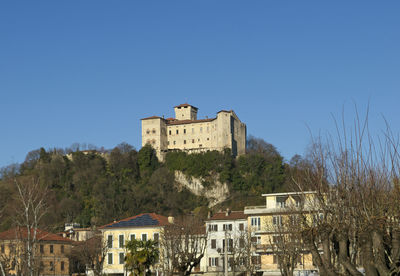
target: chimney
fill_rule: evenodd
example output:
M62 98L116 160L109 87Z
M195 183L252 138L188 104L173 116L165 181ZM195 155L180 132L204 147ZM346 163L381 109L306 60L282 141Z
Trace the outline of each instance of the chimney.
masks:
M231 212L229 208L227 208L225 214L227 216L229 216L230 212Z
M168 223L173 224L174 224L174 217L172 216L168 216Z

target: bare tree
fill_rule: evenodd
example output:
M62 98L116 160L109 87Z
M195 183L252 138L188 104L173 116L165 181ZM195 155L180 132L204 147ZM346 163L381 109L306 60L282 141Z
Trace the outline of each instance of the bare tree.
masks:
M161 233L160 242L162 250L161 251L160 258L164 272L168 275L172 275L175 271L180 275L190 275L193 269L199 265L202 258L203 258L207 241L207 236L203 222L199 219L193 216L189 216L177 220L172 224L165 226Z
M239 233L235 233L227 232L225 236L229 239L232 239L232 248L229 249L230 256L229 263L232 270L233 275L236 275L237 272L243 273L247 273L247 275L253 275L257 267L257 263L254 261L254 257L257 257L254 252L254 247L252 239L251 232L247 231L247 229L239 230Z
M322 275L362 275L359 268L363 267L367 276L394 275L400 275L400 212L398 203L400 199L399 186L399 141L391 134L389 127L382 137L375 138L369 133L368 124L368 115L365 120L361 121L357 116L353 129L349 132L344 119L341 127L337 126L338 132L337 137L330 137L324 142L320 139L315 140L309 155L309 167L293 178L294 182L300 190L311 189L316 191L316 199L314 203L314 210L319 215L314 219L310 219L310 215L303 215L302 220L301 235Z
M80 266L84 265L86 270L92 271L95 276L100 276L104 274L102 274L104 262L106 258L108 252L108 248L107 244L103 239L101 233L96 233L93 237L87 240L80 242L76 242L70 254L70 258L76 260Z
M38 232L39 223L48 210L45 201L47 192L47 188L42 186L38 178L30 177L25 178L13 179L17 190L17 200L18 204L16 212L16 217L15 221L18 226L16 233L16 240L20 241L23 244L17 248L22 250L21 251L18 257L20 263L22 275L27 275L32 276L37 274L40 266L39 261L40 257L37 254ZM26 237L22 234L26 231Z

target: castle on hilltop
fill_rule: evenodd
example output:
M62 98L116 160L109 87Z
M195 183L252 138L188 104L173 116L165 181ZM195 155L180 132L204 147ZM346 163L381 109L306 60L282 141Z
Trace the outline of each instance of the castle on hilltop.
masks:
M156 151L157 155L160 160L164 160L166 152L176 150L182 150L190 153L197 152L211 151L213 150L222 151L226 148L229 148L234 156L238 156L244 154L246 150L246 125L240 121L238 117L233 110L228 111L224 110L218 111L216 118L197 119L198 108L188 104L182 104L174 107L175 113L175 118L169 118L165 119L162 117L154 116L141 119L142 125L142 147L149 143Z

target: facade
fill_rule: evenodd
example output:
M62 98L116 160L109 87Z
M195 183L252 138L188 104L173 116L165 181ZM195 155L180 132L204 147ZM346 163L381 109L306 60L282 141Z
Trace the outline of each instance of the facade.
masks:
M227 262L227 268L229 274L237 273L246 271L246 267L243 265L246 261L247 257L246 252L248 229L247 215L242 211L230 211L229 209L224 212L218 212L206 220L206 228L208 233L208 237L205 258L206 263L207 261L207 268L206 270L208 275L220 275L224 273L226 267L225 264L225 259Z
M68 255L72 246L72 241L55 234L49 233L39 229L31 230L30 236L32 237L36 234L36 242L32 243L32 238L28 239L28 233L27 228L21 228L17 227L0 233L0 261L2 262L4 270L8 270L9 275L20 275L26 265L24 255L26 255L28 242L34 248L35 256L32 260L32 266L39 274L44 276L57 275L59 276L70 275L70 268Z
M103 240L107 243L108 250L106 259L103 268L103 273L110 275L126 275L126 272L124 268L124 259L126 252L124 247L127 241L135 239L144 240L148 240L150 239L158 241L160 237L160 233L165 225L169 223L167 217L153 213L146 213L131 217L105 225L100 228L103 236Z
M81 228L79 223L66 223L65 226L65 230L58 234L66 238L68 238L74 241L85 241L93 237L95 233L92 228Z
M222 151L226 148L231 149L233 155L238 156L244 154L246 150L246 125L240 121L234 111L220 110L215 118L205 119L197 119L198 108L188 104L182 104L174 107L175 113L175 118L169 118L165 119L157 116L148 117L142 119L142 147L149 143L156 151L159 159L163 161L166 152L176 150L182 150L190 153L195 152L211 151L213 150Z
M291 219L299 212L304 212L313 216L314 211L313 204L315 192L290 192L286 193L263 194L262 196L265 197L266 203L262 206L251 206L245 207L244 213L248 215L248 219L249 229L254 237L255 247L256 253L260 255L260 272L264 272L264 275L280 275L279 264L278 266L279 242L288 237L288 228L283 227L289 224ZM304 275L312 275L317 269L313 264L312 258L311 254L303 249L297 249L299 253L296 269L297 273Z

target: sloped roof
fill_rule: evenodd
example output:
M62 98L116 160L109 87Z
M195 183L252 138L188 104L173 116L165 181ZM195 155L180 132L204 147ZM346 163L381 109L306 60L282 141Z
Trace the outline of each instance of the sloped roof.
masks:
M192 120L178 120L168 121L167 124L170 125L188 124L193 123L197 123L210 122L216 119L217 118L212 118L208 119Z
M214 220L234 220L243 219L247 219L248 215L246 213L245 215L243 211L230 211L227 216L226 212L219 212L214 214L211 218L207 219L207 221Z
M131 217L127 218L111 223L105 225L100 227L101 229L108 228L118 228L135 227L156 226L164 226L168 224L168 218L164 216L156 214L157 213L144 213Z
M16 227L0 233L0 240L10 240L23 239L27 239L28 235L28 231L26 227ZM44 231L40 229L36 229L36 236L38 241L54 241L67 242L71 243L72 241L71 240L55 234ZM30 230L32 237L34 233L34 229Z
M175 108L184 107L189 107L190 106L195 109L199 109L198 108L192 105L185 103L186 104L182 104L175 106Z

